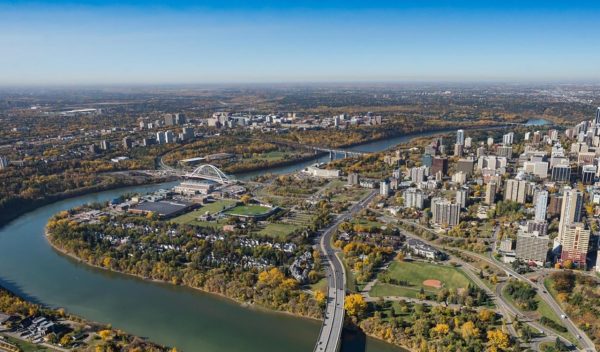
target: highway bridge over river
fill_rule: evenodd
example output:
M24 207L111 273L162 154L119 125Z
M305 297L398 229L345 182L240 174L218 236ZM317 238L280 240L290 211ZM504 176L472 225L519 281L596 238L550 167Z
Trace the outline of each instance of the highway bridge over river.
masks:
M331 240L334 233L338 226L343 222L348 220L359 211L365 208L378 193L375 189L360 201L351 207L349 211L337 217L333 223L323 231L320 242L320 248L326 259L324 262L327 266L327 302L324 319L317 342L314 349L315 352L335 352L339 351L341 344L341 339L345 315L344 302L346 292L346 278L344 266L332 246Z

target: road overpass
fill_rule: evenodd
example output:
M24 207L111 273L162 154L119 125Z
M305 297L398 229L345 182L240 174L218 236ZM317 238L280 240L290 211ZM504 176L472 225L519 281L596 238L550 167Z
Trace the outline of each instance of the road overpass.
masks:
M351 207L349 211L337 217L333 223L323 231L320 242L320 248L325 258L324 262L327 267L327 300L323 323L320 332L317 342L314 349L315 352L335 352L339 351L341 344L341 339L345 314L344 305L346 281L345 269L340 259L331 244L332 237L339 225L343 222L350 219L354 214L366 207L373 198L377 195L378 191L372 191L363 199Z

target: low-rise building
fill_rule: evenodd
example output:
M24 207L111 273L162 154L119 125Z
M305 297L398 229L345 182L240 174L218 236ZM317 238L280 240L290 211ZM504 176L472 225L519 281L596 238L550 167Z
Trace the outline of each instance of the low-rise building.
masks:
M427 244L417 239L410 238L406 242L405 246L407 250L416 255L422 257L429 259L436 260L442 260L446 258L446 254Z
M527 262L532 262L540 266L544 265L547 259L548 247L550 240L548 236L538 236L536 232L532 233L526 232L520 232L517 237L516 254L516 258L520 259Z
M339 177L340 175L340 170L336 169L323 169L318 166L321 166L317 164L309 166L307 167L302 171L314 177L333 178Z
M190 196L200 194L205 194L203 195L210 194L214 189L216 183L209 181L205 181L185 180L178 185L173 188L173 191L176 193Z

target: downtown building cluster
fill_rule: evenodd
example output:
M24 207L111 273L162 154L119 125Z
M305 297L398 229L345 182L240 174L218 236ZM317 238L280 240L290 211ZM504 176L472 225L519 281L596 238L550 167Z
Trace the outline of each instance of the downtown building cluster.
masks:
M600 107L593 119L562 130L543 127L538 131L531 131L532 127L518 126L512 131L503 131L496 142L493 137L483 137L475 132L471 138L462 130L458 130L452 149L440 137L423 147L419 162L404 167L397 191L401 194L404 208L421 212L421 219L426 219L430 228L443 234L459 225L474 213L482 221L494 220L497 207L510 207L523 215L516 222L496 224L496 232L501 235L493 238L498 254L507 262L518 260L529 265L555 265L584 268L600 267L596 262L598 246L597 228L600 211L600 147Z

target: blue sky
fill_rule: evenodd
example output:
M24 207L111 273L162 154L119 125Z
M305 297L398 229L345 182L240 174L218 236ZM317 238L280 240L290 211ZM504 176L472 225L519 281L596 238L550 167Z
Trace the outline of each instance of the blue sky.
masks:
M169 1L149 0L99 1L9 1L0 4L0 85L155 84L169 83L304 82L353 81L600 81L600 2L584 1L354 1Z

